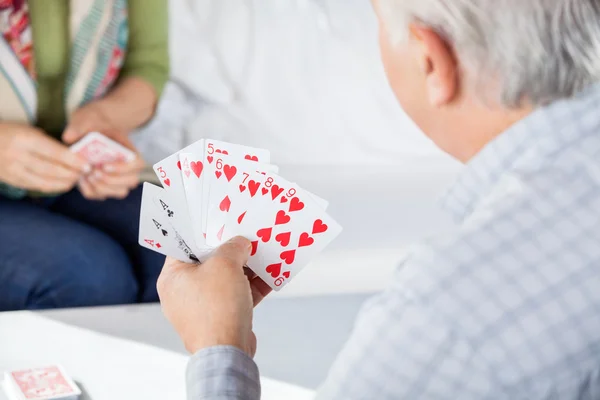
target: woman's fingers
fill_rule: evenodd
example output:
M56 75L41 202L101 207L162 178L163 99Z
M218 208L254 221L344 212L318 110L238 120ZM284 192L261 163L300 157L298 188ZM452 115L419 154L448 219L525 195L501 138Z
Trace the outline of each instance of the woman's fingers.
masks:
M99 193L94 186L90 183L86 177L82 177L79 182L78 187L80 192L86 199L91 200L104 200L106 197Z
M91 173L89 177L90 182L97 183L95 182L101 183L105 185L110 186L117 188L121 187L123 188L132 189L139 185L139 172L132 172L125 174L116 174L103 172L102 170L96 170Z
M41 137L30 141L28 151L39 159L43 159L53 164L60 165L64 168L73 170L76 173L89 172L90 167L86 161L78 155L70 151L68 147L53 139L48 137Z
M57 179L50 179L35 172L26 167L22 167L15 171L15 178L19 183L19 187L29 190L38 191L44 193L60 193L68 191L74 186L75 182L73 181L68 181Z
M52 162L46 159L33 155L27 159L24 165L27 170L36 175L50 181L59 181L71 186L75 184L81 175L81 172L64 166L63 164Z
M112 175L118 175L139 174L142 170L144 168L145 164L142 158L138 156L133 161L127 162L119 162L106 164L102 166L102 171Z
M137 182L137 178L133 181L131 178L121 177L117 179L113 179L113 181L117 181L117 184L110 184L105 178L98 178L96 174L93 173L85 178L85 182L91 187L98 197L103 198L112 198L121 199L125 198L133 187L137 186L137 184L132 184L131 182Z

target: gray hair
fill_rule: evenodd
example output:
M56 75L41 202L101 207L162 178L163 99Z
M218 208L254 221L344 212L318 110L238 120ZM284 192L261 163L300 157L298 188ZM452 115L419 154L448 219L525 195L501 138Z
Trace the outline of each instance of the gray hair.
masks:
M456 53L466 81L473 86L480 95L487 98L480 90L490 88L485 84L500 85L494 96L503 106L518 107L524 101L535 106L546 104L558 99L569 97L589 85L600 80L600 0L379 0L379 8L392 41L396 43L408 37L408 24L414 23L430 27L446 40Z

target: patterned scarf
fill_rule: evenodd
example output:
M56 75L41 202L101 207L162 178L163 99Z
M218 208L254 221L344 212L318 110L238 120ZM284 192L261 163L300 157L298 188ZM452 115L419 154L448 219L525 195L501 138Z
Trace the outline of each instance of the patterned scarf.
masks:
M127 7L127 0L70 0L70 19L71 57L68 74L66 78L63 103L68 116L82 105L105 94L117 79L123 63L128 40ZM33 36L27 0L0 0L0 121L22 122L35 125L37 113L37 94ZM26 191L5 184L0 181L0 194L15 199L25 197Z
M128 39L127 0L70 0L71 59L66 82L64 103L68 114L83 104L106 93L117 78L123 63ZM31 27L28 4L27 0L0 0L0 94L0 120L35 123L37 111L37 101L35 63Z

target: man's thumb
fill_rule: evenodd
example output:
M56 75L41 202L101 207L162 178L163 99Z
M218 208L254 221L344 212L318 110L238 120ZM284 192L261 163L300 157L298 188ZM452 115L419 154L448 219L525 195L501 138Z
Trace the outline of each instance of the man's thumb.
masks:
M213 254L212 258L217 258L228 261L232 267L242 267L247 263L252 247L251 242L243 237L239 236L231 239L219 247Z

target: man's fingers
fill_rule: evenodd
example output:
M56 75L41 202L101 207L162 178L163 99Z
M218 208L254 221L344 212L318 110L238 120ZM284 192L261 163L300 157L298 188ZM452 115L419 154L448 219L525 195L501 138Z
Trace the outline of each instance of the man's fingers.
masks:
M229 266L242 268L246 263L250 255L252 246L250 241L243 237L238 236L238 237L233 238L219 247L213 254L214 255L210 258L225 261ZM210 264L208 261L206 264ZM217 263L218 266L221 263Z
M172 280L170 279L173 274L178 272L185 271L191 268L197 268L197 264L188 264L180 261L171 257L166 257L164 265L157 281L157 289L161 302L164 294L169 292L170 288L169 287Z
M169 273L178 270L192 268L196 268L198 264L193 264L185 263L174 258L170 257L166 257L162 272L165 273Z
M253 302L253 306L257 306L272 290L267 283L265 283L260 277L256 276L249 280L252 294Z
M49 161L62 164L64 167L72 169L79 172L88 172L92 169L87 162L78 155L70 151L67 147L55 140L48 138L42 146L37 142L29 148L30 152Z

